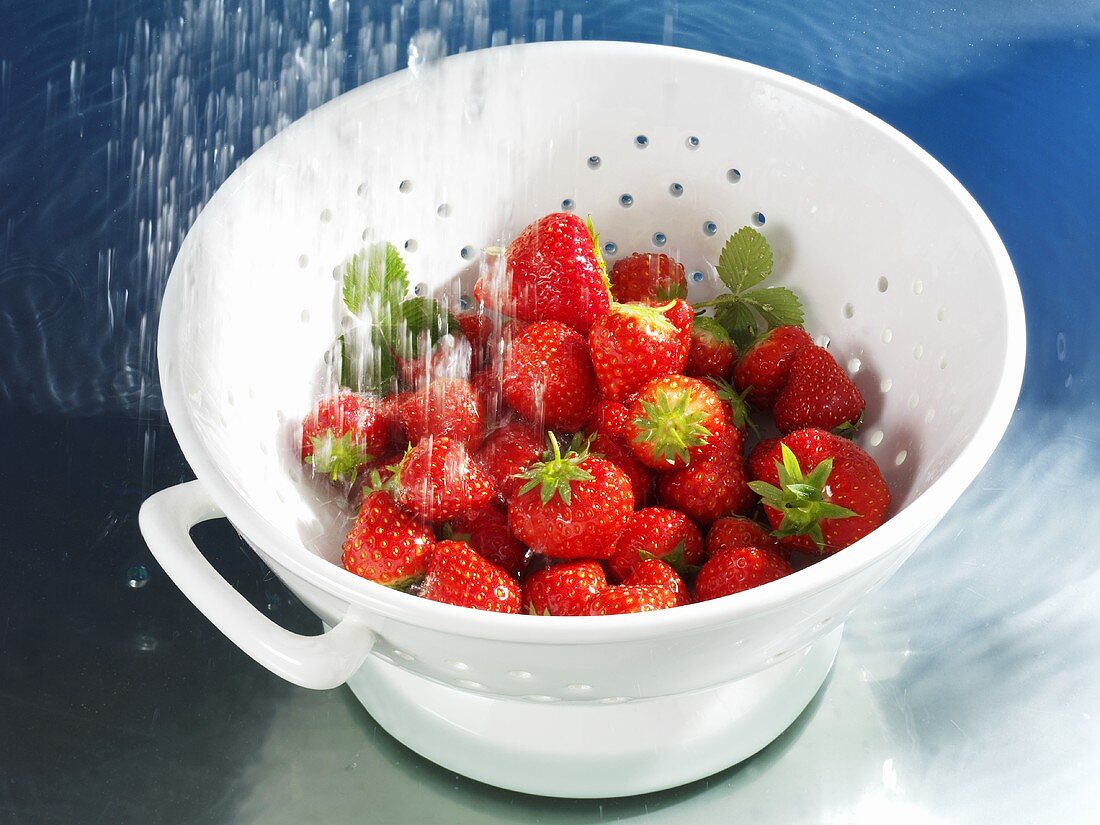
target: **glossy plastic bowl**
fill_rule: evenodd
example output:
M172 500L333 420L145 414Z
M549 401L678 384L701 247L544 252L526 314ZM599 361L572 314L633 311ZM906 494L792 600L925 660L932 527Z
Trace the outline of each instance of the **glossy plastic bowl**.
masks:
M286 129L241 166L214 196L181 246L164 298L159 337L160 374L168 417L198 480L154 495L142 508L141 527L158 561L202 612L253 658L298 685L327 689L346 682L382 726L415 751L455 771L505 788L557 796L616 796L666 788L711 774L758 751L791 723L819 689L833 661L845 618L863 595L896 570L978 474L1006 429L1023 377L1024 325L1020 292L1004 246L977 204L947 171L904 136L852 104L798 80L734 60L667 47L595 42L517 46L465 54L368 84L329 103ZM460 276L468 290L482 247L508 239L533 218L564 206L594 217L609 257L660 247L682 259L692 276L693 299L715 293L713 267L724 239L743 224L761 224L775 252L775 282L796 287L808 308L807 328L826 337L869 401L859 441L881 464L895 498L893 518L861 542L799 573L733 597L642 615L555 619L491 614L434 603L371 584L341 569L338 556L347 518L298 463L295 429L314 401L325 354L345 320L333 273L368 237L404 244L412 277L428 289ZM187 536L194 522L225 515L271 569L332 629L313 639L280 630L213 572Z

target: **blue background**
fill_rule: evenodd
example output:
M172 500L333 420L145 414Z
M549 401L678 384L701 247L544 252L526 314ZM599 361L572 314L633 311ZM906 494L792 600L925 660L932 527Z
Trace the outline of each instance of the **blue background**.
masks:
M831 681L791 731L749 763L683 789L633 800L589 802L535 800L486 788L430 765L386 738L345 690L316 695L290 687L247 659L195 612L154 563L136 530L136 510L148 493L191 477L165 422L156 385L155 335L160 293L176 247L192 216L226 174L281 122L387 69L382 51L356 38L365 18L357 6L345 19L321 3L242 3L249 23L210 23L215 3L5 1L0 9L0 570L0 822L272 822L319 815L350 821L511 821L684 820L744 814L761 821L1090 822L1100 818L1100 793L1086 779L1100 767L1100 520L1095 511L1100 475L1096 329L1100 320L1100 166L1100 8L1094 3L816 3L713 2L475 3L503 39L551 37L559 9L563 36L673 43L775 68L833 91L898 127L943 163L985 208L1017 267L1027 315L1028 364L1017 415L989 466L911 562L853 616ZM318 624L246 550L224 524L195 531L214 564L251 600L291 629L313 633ZM367 4L396 44L393 65L405 65L407 41L421 23L439 24L438 4ZM324 70L325 88L308 92L310 25L317 45L345 58ZM448 50L477 43L456 12L443 31ZM175 42L186 44L185 62L165 65L160 93L148 85ZM234 53L210 33L218 26L255 35ZM225 108L242 69L252 70L243 110ZM149 178L156 161L175 182L168 197ZM276 111L261 104L280 89L288 93ZM264 55L288 62L273 72Z

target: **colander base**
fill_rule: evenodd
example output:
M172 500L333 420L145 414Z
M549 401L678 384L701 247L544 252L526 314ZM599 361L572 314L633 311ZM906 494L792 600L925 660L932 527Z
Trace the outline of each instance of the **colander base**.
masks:
M421 756L465 776L508 790L553 797L592 798L628 796L676 787L712 775L755 754L779 736L802 713L822 685L835 659L843 631L843 624L814 643L761 672L739 680L688 694L621 702L542 702L489 696L431 681L371 655L347 685L384 730Z

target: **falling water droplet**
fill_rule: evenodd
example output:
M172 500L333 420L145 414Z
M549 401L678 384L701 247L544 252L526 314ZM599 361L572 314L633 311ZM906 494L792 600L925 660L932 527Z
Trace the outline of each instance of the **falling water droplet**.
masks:
M148 569L144 565L138 564L130 567L127 571L127 582L129 586L134 589L139 589L143 587L147 584L150 577Z

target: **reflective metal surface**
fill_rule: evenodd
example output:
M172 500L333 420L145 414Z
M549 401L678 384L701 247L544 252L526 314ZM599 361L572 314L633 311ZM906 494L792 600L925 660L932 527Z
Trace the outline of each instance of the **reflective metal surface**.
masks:
M294 688L261 669L212 628L155 566L136 529L137 506L148 493L190 477L159 410L153 349L161 277L189 217L229 168L283 121L408 57L407 40L439 7L370 6L401 45L396 54L362 41L360 22L340 22L340 4L245 4L258 18L238 28L268 39L263 52L300 63L301 96L233 120L216 108L243 65L258 84L265 62L250 52L205 53L197 14L229 31L220 4L40 4L9 0L0 12L0 493L0 822L130 823L737 821L788 823L1092 823L1100 818L1100 521L1094 503L1100 485L1100 390L1097 386L1100 178L1094 152L1100 141L1100 11L1091 3L983 4L949 8L911 0L883 9L872 3L762 4L688 0L658 4L470 4L471 31L453 22L448 49L486 21L485 40L542 34L665 42L731 55L783 70L841 94L901 129L944 163L976 197L1002 235L1018 270L1028 316L1028 369L1017 415L988 468L911 560L852 615L834 671L819 695L789 731L755 758L705 781L658 795L600 802L539 799L506 793L455 776L415 756L381 732L346 689L317 693ZM318 624L220 523L195 531L210 558L240 591L290 629L313 633ZM139 112L157 96L141 86L172 41L191 50L189 87L165 75L166 110ZM149 126L189 100L195 122L163 127L193 133L192 155ZM308 84L342 26L350 56L321 90ZM152 156L178 184L168 195L146 182ZM233 141L209 124L239 127L234 158L213 151Z

